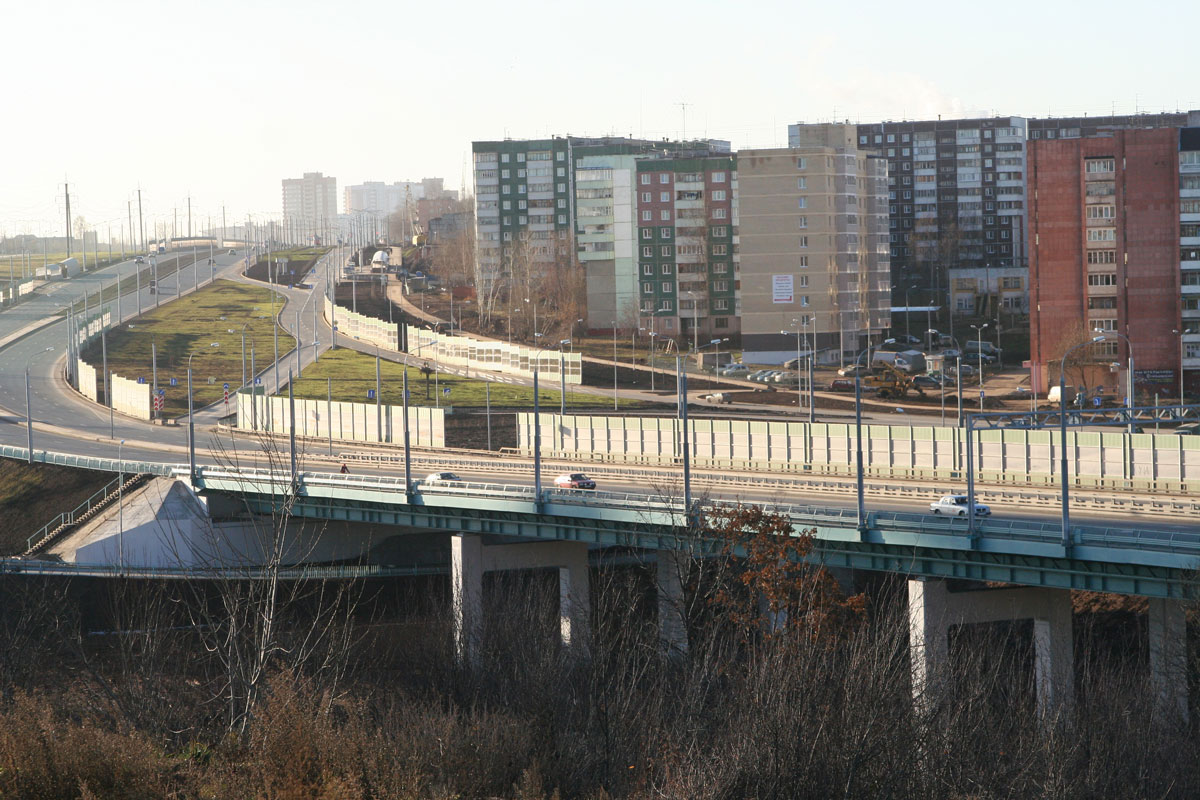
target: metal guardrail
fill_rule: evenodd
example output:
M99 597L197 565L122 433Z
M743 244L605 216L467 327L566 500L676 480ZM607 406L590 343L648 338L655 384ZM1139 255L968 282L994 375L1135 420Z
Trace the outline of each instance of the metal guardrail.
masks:
M36 533L27 539L27 552L33 547L34 542L39 542L51 532L63 525L74 524L76 519L90 511L93 507L101 504L113 492L117 491L118 484L122 483L122 478L118 476L71 511L61 513Z
M153 474L159 476L170 476L177 470L182 468L186 475L186 466L158 463L95 457L45 451L40 451L34 448L33 459L34 463L43 463L98 471ZM27 461L29 457L29 449L7 445L0 445L0 457Z

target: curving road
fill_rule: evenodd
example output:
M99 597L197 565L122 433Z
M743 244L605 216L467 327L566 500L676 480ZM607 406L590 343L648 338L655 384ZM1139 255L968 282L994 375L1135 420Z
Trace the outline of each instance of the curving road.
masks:
M140 265L127 261L78 278L44 284L34 298L0 313L0 432L0 443L24 447L26 442L24 368L29 363L35 424L35 449L116 459L119 440L126 440L120 454L128 461L180 463L187 461L185 426L160 426L112 414L71 391L62 377L67 325L59 315L64 307L87 291L92 294L113 283L120 272L125 290ZM286 300L280 322L301 341L300 366L328 348L331 331L313 311L337 256L334 250L316 266L306 287L277 289ZM414 452L414 478L436 469L452 468L470 479L501 483L530 482L528 460L512 459L505 464L497 454L453 455L437 451ZM816 492L811 489L740 488L714 483L704 472L694 472L693 493L721 499L763 502L805 502L847 508L855 506L853 494ZM658 487L634 467L600 480L603 489L660 494L679 490L677 481ZM213 445L217 415L224 413L221 403L197 413L197 462L217 466ZM184 291L211 278L206 256L201 257L198 270L191 266L160 282L160 302L174 298L177 287ZM266 464L260 444L254 437L221 435L223 448L234 451L240 463ZM1057 520L1057 507L1004 508L991 501L996 517L1037 521ZM909 499L891 497L868 500L868 508L927 512L929 496ZM1128 514L1077 510L1071 516L1084 525L1129 526ZM229 254L217 256L211 275L242 281L243 257ZM403 464L362 465L356 462L353 471L402 476ZM1155 519L1150 527L1173 530L1193 530L1190 519ZM127 320L137 314L137 296L129 290L122 297L122 312ZM286 383L287 367L296 368L295 353L281 354L280 383ZM340 335L339 344L373 355L374 347ZM269 390L275 388L275 367L269 364L258 373ZM326 451L324 443L311 443L309 461ZM151 308L156 298L143 286L142 308ZM542 470L547 487L557 473L553 464ZM54 321L11 342L11 338L46 320ZM366 449L355 445L338 445L338 452ZM587 468L579 464L558 464L558 470ZM990 502L986 486L980 492L980 502ZM331 467L314 465L320 472Z

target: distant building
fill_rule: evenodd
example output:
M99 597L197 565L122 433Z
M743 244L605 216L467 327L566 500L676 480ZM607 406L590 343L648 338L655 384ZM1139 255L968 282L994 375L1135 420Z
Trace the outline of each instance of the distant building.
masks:
M282 187L284 224L293 232L299 232L294 241L311 240L315 237L329 238L329 234L335 227L338 215L336 178L323 176L320 172L306 173L300 179L283 179Z
M949 270L950 298L951 309L955 315L980 316L994 316L998 314L1025 315L1029 309L1028 282L1029 272L1023 267L958 268Z
M638 278L634 247L635 229L633 187L638 156L685 148L682 143L615 137L567 137L536 140L479 141L473 143L477 240L476 287L482 296L506 289L515 274L526 276L553 268L572 268L580 264L585 272L587 299L587 326L591 329L633 326L638 314ZM698 142L686 146L727 150L729 142Z
M1058 382L1060 360L1067 349L1101 332L1117 332L1133 343L1136 382L1141 390L1168 394L1177 386L1181 341L1179 332L1191 318L1200 326L1200 311L1189 283L1200 293L1200 256L1182 245L1181 232L1192 232L1181 223L1181 206L1200 212L1200 174L1191 179L1182 172L1200 165L1192 151L1180 151L1181 141L1193 142L1174 128L1113 130L1091 138L1045 139L1030 141L1029 154L1031 321L1031 356L1039 389ZM1105 379L1110 363L1119 362L1122 378L1129 353L1125 339L1114 336L1081 352L1097 365L1067 382L1116 383L1115 376ZM1200 343L1200 334L1188 337Z
M679 335L682 344L705 343L740 333L738 256L735 247L737 224L737 157L731 154L685 151L638 159L636 187L638 278L640 288L638 300L642 326L670 336Z
M755 363L779 363L797 354L796 331L813 341L821 364L852 360L871 339L877 341L891 325L888 238L887 161L858 148L853 125L811 125L798 132L787 149L745 150L738 152L738 248L740 255L741 332L744 360Z

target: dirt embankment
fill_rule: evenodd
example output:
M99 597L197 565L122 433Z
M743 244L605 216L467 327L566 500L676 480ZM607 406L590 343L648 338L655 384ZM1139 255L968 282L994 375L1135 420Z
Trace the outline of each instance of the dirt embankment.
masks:
M14 555L25 551L27 539L61 512L70 511L106 485L114 476L108 473L44 464L31 465L16 460L0 459L0 555Z

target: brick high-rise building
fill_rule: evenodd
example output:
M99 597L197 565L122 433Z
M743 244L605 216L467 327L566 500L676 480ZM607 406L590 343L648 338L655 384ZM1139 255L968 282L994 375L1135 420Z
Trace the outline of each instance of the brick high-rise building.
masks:
M1096 331L1121 333L1133 344L1136 391L1168 394L1178 380L1181 315L1180 214L1180 129L1174 128L1113 130L1091 138L1030 140L1028 151L1031 303L1031 352L1036 390L1058 383L1060 358L1067 349L1096 335ZM1113 336L1111 341L1080 350L1091 365L1072 375L1068 364L1067 385L1125 387L1128 346L1122 337ZM1111 363L1119 363L1119 375L1111 373Z

